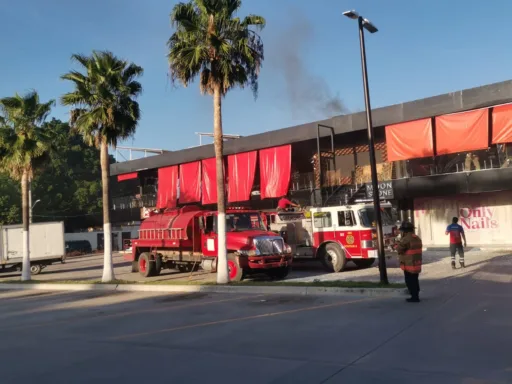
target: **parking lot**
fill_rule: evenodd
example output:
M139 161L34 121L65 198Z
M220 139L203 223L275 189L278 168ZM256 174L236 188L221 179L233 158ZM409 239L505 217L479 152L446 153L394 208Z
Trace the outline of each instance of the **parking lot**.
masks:
M454 276L469 274L479 271L481 266L497 258L508 258L510 254L506 252L469 250L466 254L466 269L453 271L450 266L450 260L447 251L430 251L424 252L423 260L424 264L421 279L425 287L430 286L438 286L439 282ZM327 273L319 262L312 261L308 262L294 262L293 269L286 281L304 282L341 280L362 281L379 281L379 273L376 262L371 268L359 269L349 262L347 266L347 270L341 273ZM54 264L43 270L42 274L32 277L37 280L50 281L83 280L100 280L102 273L103 255L91 255L89 256L69 258L65 264ZM136 282L144 281L203 282L215 282L216 275L201 270L191 273L181 273L176 270L163 270L160 276L148 278L144 278L137 273L131 273L131 264L123 259L123 255L115 254L114 258L116 279ZM396 257L391 257L387 261L389 281L394 282L403 282L403 273L400 269ZM0 282L4 279L19 279L20 272L0 274ZM509 281L512 282L512 274Z
M274 295L168 294L90 291L70 293L56 293L40 291L0 291L1 312L0 319L2 383L154 383L374 383L506 383L512 381L512 292L497 271L482 267L481 274L465 274L444 281L442 290L425 292L421 304L407 304L402 298L332 297ZM510 261L501 259L496 261L501 273L510 275Z

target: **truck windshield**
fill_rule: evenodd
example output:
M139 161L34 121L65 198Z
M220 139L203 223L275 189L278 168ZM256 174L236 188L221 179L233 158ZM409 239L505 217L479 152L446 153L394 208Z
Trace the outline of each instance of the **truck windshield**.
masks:
M366 208L359 210L359 215L362 226L368 228L375 227L375 213L374 208ZM382 224L384 226L389 226L395 224L389 214L383 210L381 210Z
M238 213L230 213L226 214L226 232L235 231L261 230L266 230L262 220L259 214L255 212L242 212Z

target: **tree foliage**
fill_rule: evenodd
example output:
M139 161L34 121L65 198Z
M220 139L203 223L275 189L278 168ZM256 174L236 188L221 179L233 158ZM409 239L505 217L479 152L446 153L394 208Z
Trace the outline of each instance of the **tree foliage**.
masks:
M134 133L140 116L139 104L135 100L142 92L142 86L136 79L144 73L142 67L118 58L108 51L100 52L94 51L91 56L75 54L71 58L82 67L83 73L78 71L72 71L62 76L62 79L72 81L75 90L62 96L61 101L63 105L73 107L71 114L71 123L82 136L87 144L98 146L103 142L116 147L118 141L131 137Z
M23 96L17 94L13 97L7 97L0 99L0 169L9 174L13 178L19 181L24 173L31 178L35 169L43 166L51 150L55 134L49 126L41 126L49 114L54 101L50 101L46 103L41 103L37 92L33 91Z
M33 201L42 200L33 208L33 222L50 221L64 221L67 231L92 226L98 226L102 224L101 213L102 206L101 195L101 173L99 157L99 150L84 143L82 137L71 129L67 123L54 119L46 124L58 135L55 141L55 151L52 152L47 160L44 172L40 172L35 175L32 185L33 193ZM19 183L15 181L6 173L0 173L0 224L19 224L21 220L21 199ZM113 157L109 161L114 162Z
M215 85L220 85L221 91L223 95L236 86L243 88L249 85L256 97L258 89L258 77L264 56L262 40L256 31L263 29L265 25L265 18L255 15L249 15L242 20L236 14L241 6L241 0L192 0L187 3L179 3L175 5L170 16L172 25L176 30L168 41L169 52L168 56L172 82L179 81L186 87L199 75L201 92L213 94Z

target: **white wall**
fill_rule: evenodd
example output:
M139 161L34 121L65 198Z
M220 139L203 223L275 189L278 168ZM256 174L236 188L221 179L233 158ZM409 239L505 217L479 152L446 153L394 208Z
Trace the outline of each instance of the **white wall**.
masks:
M512 194L506 191L500 192L461 195L439 198L429 198L415 199L414 203L415 215L415 223L418 235L422 238L424 245L447 247L450 239L445 234L446 228L451 222L453 217L459 217L459 224L463 226L469 246L494 245L512 245Z
M97 242L98 234L103 234L103 231L95 231L91 232L87 232L65 233L65 241L70 241L85 240L89 241L93 250L98 249L98 240ZM122 250L122 232L130 232L132 239L138 238L138 232L139 226L132 226L130 227L125 227L121 229L115 229L111 232L117 235L117 246L119 250Z

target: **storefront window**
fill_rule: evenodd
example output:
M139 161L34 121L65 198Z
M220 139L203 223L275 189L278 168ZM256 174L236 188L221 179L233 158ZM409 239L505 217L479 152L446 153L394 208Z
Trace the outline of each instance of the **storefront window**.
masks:
M359 215L362 227L371 228L376 226L375 221L375 213L374 208L366 208L359 210ZM381 209L382 226L390 226L395 224L393 220L389 214L385 211Z
M501 144L495 145L485 150L479 150L439 156L432 158L427 158L413 159L405 161L398 161L394 163L395 169L395 178L416 177L464 172L468 172L483 171L493 169L503 168L512 166L512 144Z

